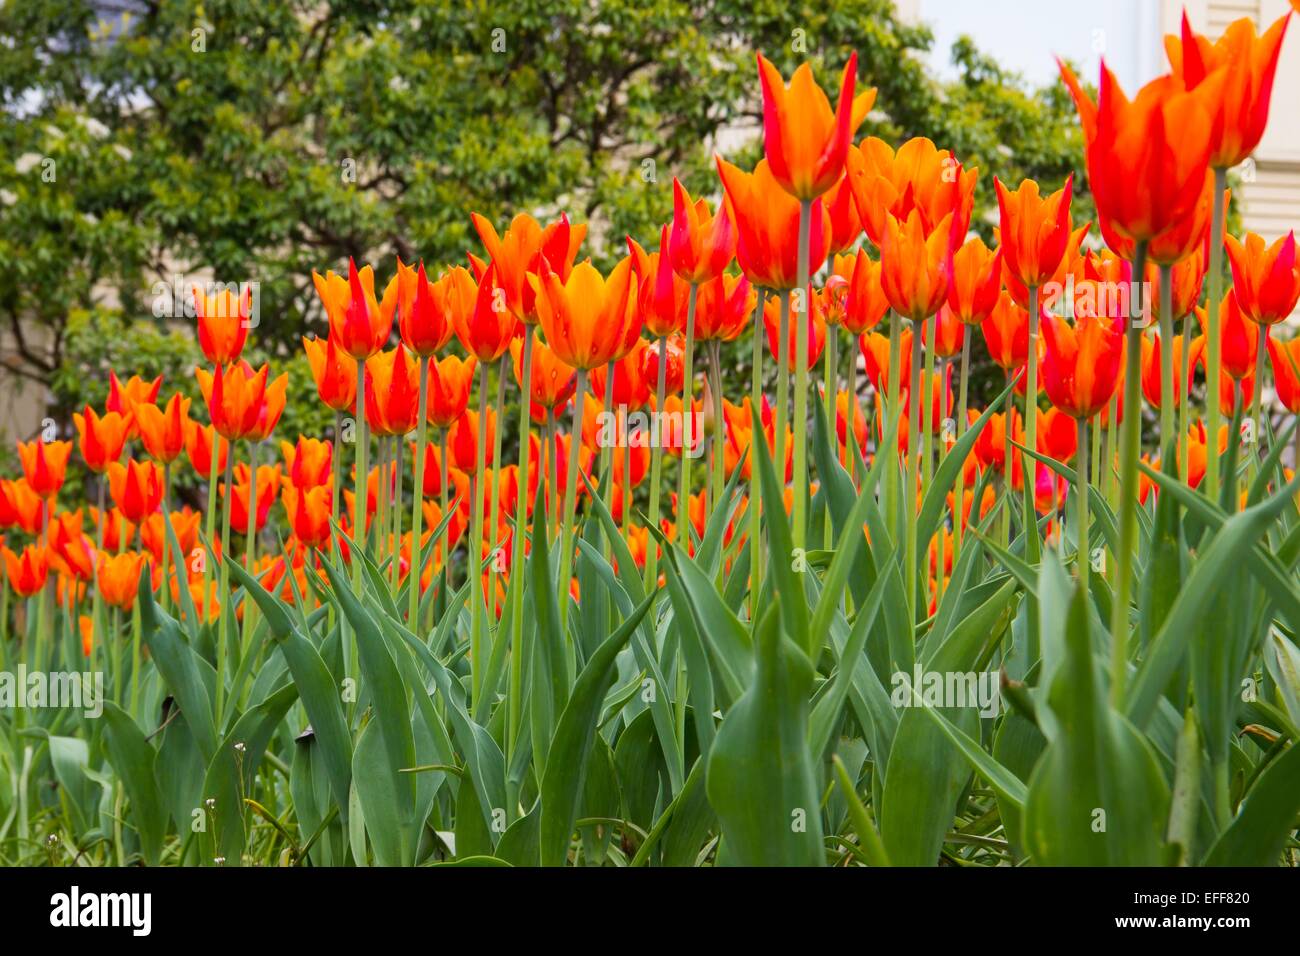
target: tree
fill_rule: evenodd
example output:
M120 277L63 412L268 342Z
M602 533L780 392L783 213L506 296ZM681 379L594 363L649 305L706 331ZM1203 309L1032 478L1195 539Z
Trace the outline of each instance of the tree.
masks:
M0 153L18 160L0 195L0 322L14 339L13 373L45 383L57 380L59 412L102 398L103 381L66 366L69 317L112 312L161 324L178 317L169 290L195 276L259 284L259 346L280 357L299 354L298 336L324 329L311 282L312 269L344 268L348 256L374 261L385 278L394 254L435 264L458 261L478 245L467 216L474 209L500 223L519 210L592 221L588 253L605 266L622 254L625 232L651 241L671 211L671 178L678 175L694 190L719 193L710 155L724 129L731 158L753 164L760 148L755 52L762 49L786 74L807 58L830 85L851 50L858 50L860 82L879 87L877 107L863 130L894 140L925 134L982 169L980 209L992 209L992 170L1010 180L1029 174L1054 187L1081 164L1072 108L1062 91L1031 92L964 40L954 49L959 79L944 84L929 76L919 56L933 41L927 28L900 23L889 0L836 3L524 0L508 4L289 0L100 0L8 0L0 12L0 86L7 117L0 131Z

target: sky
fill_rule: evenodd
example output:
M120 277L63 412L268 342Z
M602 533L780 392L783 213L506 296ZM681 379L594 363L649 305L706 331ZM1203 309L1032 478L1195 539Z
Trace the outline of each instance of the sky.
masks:
M1082 66L1088 79L1095 83L1102 53L1126 90L1132 90L1165 69L1159 37L1159 0L936 0L919 0L920 18L932 27L935 37L930 63L944 78L954 76L949 54L952 43L962 34L971 35L979 48L1007 67L1020 72L1031 85L1040 86L1055 82L1058 76L1054 55L1059 54Z

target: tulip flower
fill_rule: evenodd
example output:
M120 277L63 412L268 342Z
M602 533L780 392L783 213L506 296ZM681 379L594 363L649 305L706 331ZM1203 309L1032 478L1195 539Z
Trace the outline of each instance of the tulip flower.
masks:
M695 331L697 343L716 340L726 342L735 340L746 328L753 310L755 297L748 279L725 274L721 274L699 286Z
M592 392L601 395L606 394L609 372L612 367L612 398L614 407L634 411L641 409L649 403L651 398L651 379L647 373L657 365L657 355L650 355L651 344L639 338L630 352L616 362L591 370ZM569 369L569 376L573 375L573 370Z
M125 465L114 463L109 466L108 477L112 499L125 517L137 525L149 515L158 510L163 496L163 469L152 462L129 459Z
M1037 289L1052 277L1066 253L1071 236L1070 201L1073 178L1071 174L1062 188L1046 197L1040 195L1038 183L1031 179L1025 179L1014 193L995 177L994 182L1000 213L1000 251L1007 271L1029 289Z
M49 525L47 556L51 564L59 573L81 581L88 581L94 579L95 557L96 548L93 540L82 532L82 513L78 511L73 513L63 512L55 516Z
M780 338L779 303L775 300L769 300L764 310L763 321L767 333L768 343L774 357L784 354L790 371L795 371L798 354L796 339L798 329L788 328L788 339L785 347L781 348ZM806 369L810 370L815 367L820 358L827 341L827 329L823 309L819 307L819 300L810 287L808 294L811 305L806 352L807 358Z
M882 284L882 269L880 263L872 260L865 250L859 249L854 258L845 306L843 324L847 331L854 335L860 335L876 327L889 309L889 301L885 296Z
M945 304L941 305L934 322L935 332L933 345L927 340L927 333L930 323L922 324L922 342L925 347L932 350L935 355L941 358L952 358L962 349L964 341L964 325Z
M428 418L429 423L440 429L448 428L465 413L468 403L477 360L472 356L464 360L452 354L434 361L430 364L430 384Z
M196 367L195 374L208 407L211 420L218 433L231 442L247 437L256 429L265 399L269 366L264 365L255 373L243 362L228 367L218 366L212 374L201 367Z
M1004 371L1011 372L1025 365L1028 357L1028 312L1012 301L1011 296L1003 291L994 308L982 322L981 326L990 356Z
M459 311L453 314L453 322L457 337L464 348L481 362L491 364L502 356L522 324L505 305L505 292L498 284L496 266L489 264L477 289L472 310Z
M760 160L752 175L716 156L720 177L734 215L737 233L736 258L743 273L753 285L776 291L797 287L797 255L801 204L777 182L767 161ZM809 272L816 273L825 261L830 247L833 225L828 209L822 200L816 198L811 205L809 252ZM850 196L845 188L840 193Z
M797 200L808 202L824 194L840 179L854 133L874 104L876 93L874 87L854 97L857 57L856 52L850 55L841 76L839 101L834 113L825 94L815 81L810 64L803 63L795 70L788 88L777 68L760 53L757 58L763 101L765 154L777 182Z
M305 489L317 487L327 484L331 480L332 466L332 447L329 442L300 435L296 445L281 440L280 445L287 473L293 486L299 489Z
M581 372L589 371L627 353L639 337L640 325L631 293L631 259L623 259L606 279L588 262L577 264L566 283L558 274L548 270L538 279L537 309L546 339L557 358Z
M1275 325L1292 314L1300 297L1300 262L1297 258L1295 235L1293 230L1266 248L1264 238L1249 232L1243 242L1229 235L1225 240L1233 277L1233 289L1242 313L1260 325Z
M1217 170L1237 166L1253 153L1263 135L1267 121L1275 72L1289 17L1282 15L1264 34L1257 36L1254 22L1247 16L1234 21L1215 43L1194 33L1184 9L1180 36L1166 35L1165 47L1174 75L1186 89L1196 91L1223 70L1223 83L1207 98L1211 132L1210 165Z
M234 528L246 533L250 524L250 508L256 506L256 521L252 531L261 531L268 518L270 508L281 480L281 470L279 466L259 466L256 473L256 487L253 486L252 473L247 464L241 463L234 469L232 488L222 484L221 495L228 498L227 503L230 508L230 523Z
M48 500L56 496L65 481L67 464L72 448L71 442L65 441L46 442L38 439L28 442L18 442L17 447L24 475L30 487L39 497Z
M135 437L139 433L134 414L134 408L137 403L155 404L162 382L161 374L151 381L146 381L137 375L132 375L126 384L121 383L114 370L110 370L110 391L105 403L106 411L119 413L128 423L128 440Z
M375 296L373 270L368 265L359 270L350 258L347 278L330 271L323 277L313 270L313 282L328 318L331 338L339 348L354 359L363 360L383 348L390 335L393 314L391 309L385 314Z
M435 285L428 280L422 260L416 269L404 264L399 257L396 272L390 281L379 304L381 311L386 312L390 324L395 310L401 340L411 352L420 357L427 357L442 349L455 332L449 317L463 295L470 302L474 293L471 283L466 291L450 272Z
M178 551L179 556L191 555L197 545L199 525L202 517L200 513L186 506L183 510L170 512L165 518L163 512L157 512L146 517L139 527L140 539L145 548L151 553L161 568L165 561L165 554L168 549L165 522L170 521L179 546Z
M504 290L506 307L521 321L528 324L536 324L535 292L527 277L529 273L541 274L543 261L563 279L567 279L587 230L586 224L571 225L566 214L543 229L529 214L521 213L512 220L504 236L499 236L492 224L483 216L473 212L471 219L495 267L499 286Z
M331 540L331 489L325 485L309 486L288 485L283 489L283 500L293 533L303 545L310 548L325 549Z
M190 399L176 393L170 398L164 411L152 404L137 404L135 411L140 433L146 452L157 461L166 464L173 461L184 451L186 426L189 421Z
M135 523L128 520L119 507L102 511L92 506L88 511L102 536L104 550L114 552L122 550L134 539L137 528Z
M43 532L48 515L45 501L33 491L26 478L16 480L0 479L0 527L20 527L29 534L36 536Z
M861 337L860 344L868 377L875 390L883 394L890 390L890 340L879 333L869 332ZM909 329L903 329L900 336L899 376L900 388L906 388L911 379L911 347L913 332Z
M1275 341L1270 335L1267 339L1267 346L1271 361L1277 395L1282 404L1293 414L1300 414L1300 337L1281 342Z
M1268 327L1259 325L1249 320L1241 308L1234 289L1230 288L1221 301L1219 310L1222 320L1220 331L1219 346L1223 372L1233 379L1238 381L1254 373L1259 349L1258 339L1262 331L1267 332ZM1194 312L1207 339L1206 347L1209 351L1207 310L1197 307Z
M669 239L670 260L677 275L692 285L697 285L722 273L736 254L738 238L730 200L725 199L716 213L712 212L704 198L693 201L683 185L674 178L674 214Z
M953 254L951 279L946 302L953 315L964 324L979 325L997 305L1001 290L1002 248L991 252L979 237L972 237Z
M21 554L17 554L6 546L0 549L4 562L9 585L20 597L30 597L40 592L46 583L49 567L48 557L46 549L37 545L29 544L22 550Z
M1077 419L1087 420L1107 405L1117 386L1121 367L1123 332L1122 320L1084 316L1077 317L1073 326L1064 319L1046 311L1043 316L1043 335L1046 348L1043 363L1044 383L1047 394L1055 407Z
M920 214L914 210L902 223L891 216L887 219L881 252L883 289L892 308L901 315L919 321L936 312L948 294L951 257L949 253L949 219L945 218L932 230L925 230Z
M416 362L400 341L394 349L377 353L367 360L366 393L365 407L368 425L372 434L380 437L405 434L413 430L417 424L419 385Z
M197 283L192 288L198 327L198 341L205 356L212 365L227 365L238 360L244 348L251 321L251 287L246 286L237 294L228 287L217 287L213 296L207 295Z
M837 255L851 249L863 232L863 228L847 173L831 189L824 198L825 207L830 218L829 253ZM741 211L737 208L737 216L741 215Z
M98 586L105 602L124 611L131 611L139 589L139 582L145 561L145 554L137 551L128 551L118 554L100 553L97 576Z
M340 413L352 409L356 398L357 360L337 347L333 339L304 338L302 340L320 400L328 407Z
M79 436L79 449L88 469L100 475L106 470L108 464L119 459L128 436L129 426L127 419L118 412L108 412L100 417L90 405L86 405L84 414L74 412L73 417Z
M1198 337L1187 344L1186 337L1182 335L1171 338L1172 363L1175 375L1173 397L1175 408L1189 395L1191 382L1186 370L1195 367L1201 360L1205 344L1204 337ZM1142 357L1141 385L1143 394L1154 409L1162 410L1162 337L1157 334L1149 337L1145 336L1141 339Z
M185 449L190 462L196 472L206 478L212 473L214 464L217 472L224 471L229 450L229 441L217 435L214 426L204 426L192 420L188 420L185 425ZM213 462L213 452L214 438L217 446L217 461Z

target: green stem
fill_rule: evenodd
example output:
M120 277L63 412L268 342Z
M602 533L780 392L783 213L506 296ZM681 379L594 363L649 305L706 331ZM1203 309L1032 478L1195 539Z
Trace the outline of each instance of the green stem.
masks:
M415 470L413 492L411 562L408 590L408 628L418 636L422 636L418 618L422 564L423 498L426 457L427 409L427 396L431 357L424 356L419 358L420 368ZM525 401L524 406L526 415L527 405ZM528 447L525 440L522 447Z
M1030 285L1029 290L1029 330L1027 360L1027 381L1024 405L1025 415L1025 448L1037 452L1036 433L1037 429L1038 387L1039 289ZM1023 501L1024 531L1026 538L1026 559L1033 565L1039 560L1041 542L1038 531L1035 497L1037 462L1026 452L1024 458Z
M1206 314L1207 360L1206 417L1209 451L1207 455L1205 484L1208 500L1219 501L1220 469L1217 441L1220 419L1218 393L1222 367L1220 333L1220 303L1222 295L1222 275L1224 204L1226 185L1226 169L1216 168L1214 172L1214 187L1208 272L1209 284Z
M394 595L396 595L400 584L401 575L400 562L400 545L402 537L403 489L403 435L395 435L393 439L394 454L392 503L394 529L393 536L393 561L391 571L391 584ZM418 593L418 589L412 581L412 590ZM418 503L418 489L415 497Z
M220 581L217 598L221 605L217 629L216 703L215 712L219 719L223 711L230 622L226 600L229 590L229 572L226 558L230 553L229 544L230 540L231 504L233 496L233 470L234 448L233 444L228 448L224 477L224 503L221 542Z
M811 216L811 200L801 200L797 261L797 285L801 307L796 314L795 372L796 380L794 399L794 463L793 545L797 550L806 547L806 532L809 484L807 463L808 377L808 339L810 312L809 269Z
M921 349L922 345L921 320L913 317L913 332L911 354L910 383L908 401L908 435L907 480L903 495L906 531L906 555L905 578L909 612L909 621L916 622L918 607L917 574L920 557L920 549L915 501L920 472L921 442L919 434L920 418L920 379L922 364Z
M575 401L571 428L568 471L566 475L562 530L559 585L560 619L560 634L566 634L568 611L570 600L570 583L574 544L574 521L576 506L577 475L580 465L581 428L585 404L588 374L586 369L578 369L577 374Z
M752 448L747 452L750 456L751 471L749 481L749 504L751 561L748 606L750 621L755 619L761 576L762 552L761 533L761 497L756 464L757 452ZM762 339L764 327L763 317L767 291L760 287L757 294L756 314L753 328L750 407L751 423L751 442L765 439L763 434L761 410L762 402Z
M481 571L483 535L483 514L485 506L486 436L490 381L490 363L480 362L478 425L476 452L476 469L474 477L474 504L471 519L471 538L466 568L470 587L471 602L470 655L472 700L476 707L480 699L486 662L483 657L482 630L484 603L483 583Z
M690 548L689 513L691 457L690 439L698 430L694 421L694 395L693 368L694 336L698 289L698 284L692 283L690 287L687 317L683 371L683 422L691 421L692 426L689 430L684 427L679 473L679 491L675 519L678 538L685 548Z
M1080 418L1077 422L1078 447L1076 477L1076 501L1078 526L1076 530L1078 575L1084 593L1088 594L1090 563L1088 494L1089 428L1087 420Z
M778 371L774 462L781 486L784 487L787 446L786 433L789 420L789 334L790 304L791 290L784 290L779 293L779 334L777 350L777 359Z
M522 571L525 560L524 548L527 511L532 502L529 492L530 450L530 407L534 330L528 326L523 337L521 357L520 402L518 437L517 471L519 488L510 569L513 586L511 594L510 621L512 647L507 705L507 760L513 752L520 726L522 713L523 633L523 606Z
M1175 435L1175 421L1174 354L1174 318L1172 314L1172 298L1171 267L1165 264L1158 267L1160 304L1159 325L1161 365L1161 419L1160 448L1170 448L1170 441Z
M714 424L714 459L712 477L712 498L714 507L720 507L725 481L725 418L723 408L722 377L721 370L721 342L715 339L709 342L709 352Z
M495 418L492 461L493 477L491 488L490 520L489 539L491 558L488 567L487 599L491 608L496 608L496 580L499 557L497 550L500 545L499 538L500 494L500 465L503 428L506 364L503 360L497 363L497 383L494 414ZM501 631L498 623L497 632L500 637Z
M1191 398L1191 375L1190 358L1192 338L1192 313L1189 312L1184 318L1183 332L1181 346L1181 377L1178 384L1177 395L1178 422L1177 427L1177 446L1178 450L1179 476L1186 481L1187 465L1188 418Z
M968 382L971 333L972 328L964 328L960 367L958 416L956 422L956 433L958 437L964 435L967 429ZM963 532L962 521L962 510L964 506L965 484L965 467L964 462L958 472L953 520L954 550L954 565L961 552ZM972 503L972 510L977 516L976 503Z
M658 342L659 354L657 375L655 412L656 422L651 441L651 480L649 492L649 517L651 526L655 531L659 530L663 448L665 428L665 417L667 358L668 342L666 337L659 337ZM656 540L653 534L648 538L645 580L647 589L653 589L658 577L657 566L658 558Z
M1127 330L1126 381L1124 414L1121 429L1120 510L1119 552L1116 556L1117 576L1112 614L1111 700L1117 706L1122 702L1127 675L1131 581L1134 557L1137 545L1138 463L1141 439L1141 391L1140 386L1142 329L1136 320L1143 312L1141 277L1145 275L1146 243L1142 241L1137 244L1133 263L1134 291L1130 301L1130 320Z

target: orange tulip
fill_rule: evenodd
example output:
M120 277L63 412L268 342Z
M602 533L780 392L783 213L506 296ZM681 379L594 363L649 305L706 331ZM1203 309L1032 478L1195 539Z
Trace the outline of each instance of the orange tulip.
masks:
M423 497L438 497L441 493L441 460L439 447L430 442L425 448L426 460L423 488ZM458 496L468 499L469 489L469 477L465 472L451 465L449 453L448 480L448 499L453 500ZM411 464L414 470L417 445L411 442L410 447L412 454Z
M627 242L633 259L637 282L636 303L646 329L655 338L666 337L685 328L689 296L689 284L674 272L670 250L669 226L665 224L661 229L659 250L649 254L629 236Z
M723 273L701 284L698 291L695 332L695 341L700 342L714 340L727 342L734 341L746 328L755 305L756 296L747 278Z
M428 279L422 259L416 268L406 264L398 256L396 272L390 279L378 304L388 324L397 319L400 339L412 353L423 356L436 352L449 340L453 332L444 302L440 303L436 300L433 285Z
M0 527L20 527L29 534L38 535L44 529L48 514L45 501L33 491L25 477L17 480L0 479Z
M78 511L73 513L63 512L55 516L49 525L47 555L51 563L59 573L81 581L88 581L94 579L95 559L95 546L93 540L82 531L82 513Z
M1249 409L1254 400L1256 385L1256 379L1253 373L1239 378L1233 378L1225 369L1220 373L1219 406L1221 414L1230 418L1237 410L1235 403L1239 401L1241 409Z
M836 393L836 428L841 464L848 462L847 430L851 407L854 434L857 442L856 447L860 452L867 447L868 430L866 421L856 395L851 395L848 391L841 390Z
M728 476L738 465L742 470L742 478L747 480L751 478L756 435L749 401L735 406L724 398L723 411L725 426L724 467ZM771 408L764 395L760 416L760 428L758 432L766 443L770 457L775 457L776 443L775 421ZM787 423L785 430L785 463L781 472L784 476L783 483L791 480L793 472L793 432ZM863 444L858 447L865 446L865 433Z
M825 207L830 218L829 251L832 255L842 253L852 248L863 231L863 227L847 174L824 196ZM816 224L816 216L812 221ZM738 216L742 213L737 209Z
M1049 311L1042 315L1045 357L1042 363L1043 383L1049 398L1056 408L1078 419L1088 419L1107 405L1117 386L1123 352L1124 322L1120 320L1082 316L1076 318L1074 326Z
M657 380L657 352L653 357L655 362L647 363L646 357L651 345L643 339L638 339L632 350L614 363L613 388L612 392L614 408L622 407L629 412L639 410L649 403ZM592 393L602 397L606 394L608 365L591 370Z
M1300 299L1300 263L1297 259L1295 235L1293 231L1266 248L1263 238L1253 233L1247 233L1244 243L1229 235L1225 240L1233 277L1233 284L1237 299L1243 313L1255 322L1264 325L1274 325L1288 317Z
M296 446L281 440L280 446L290 481L295 488L304 489L325 485L331 481L332 467L332 446L330 442L299 435Z
M125 465L114 463L109 466L108 475L111 497L126 518L138 525L148 515L158 510L163 494L163 473L161 467L151 462L141 462L130 458Z
M206 358L214 365L226 365L238 360L243 350L251 323L251 287L246 287L237 295L229 288L218 288L213 296L206 295L202 287L196 284L192 289L198 324L198 337L200 346Z
M1015 192L1010 192L998 178L994 179L1000 214L1000 250L1008 272L1027 287L1040 287L1053 276L1066 253L1071 236L1070 203L1073 177L1071 173L1063 188L1044 198L1040 195L1038 183L1031 179L1024 180Z
M191 555L197 545L199 527L202 517L201 513L188 507L170 513L170 520L179 546L178 553L183 556ZM139 527L141 542L161 566L166 538L166 530L163 513L159 511L147 516Z
M337 347L332 339L302 338L303 344L320 399L328 407L337 411L349 411L355 406L357 376L357 360Z
M88 468L95 473L103 473L109 463L119 459L128 436L129 424L124 416L116 412L108 412L100 417L91 406L87 404L84 414L74 413L73 417L79 436L79 450Z
M30 597L40 592L46 583L49 565L46 549L38 545L28 544L18 556L6 546L0 549L4 559L9 585L20 597Z
M449 428L465 411L468 405L477 360L473 356L463 359L453 355L449 355L439 360L430 361L429 371L427 416L429 423L439 428Z
M1282 342L1275 341L1270 335L1266 344L1271 359L1277 396L1287 410L1294 414L1300 414L1300 337Z
M932 230L926 231L920 212L913 210L902 223L891 215L886 219L884 239L881 248L882 286L891 307L901 315L918 322L936 313L947 295L951 268L950 237L951 218L945 217Z
M288 373L283 373L267 385L263 398L259 406L255 425L248 435L249 440L254 442L263 441L270 437L285 408L287 397Z
M965 170L950 151L938 149L930 139L919 137L908 140L896 152L889 144L876 137L869 137L847 154L847 174L864 229L874 244L879 246L883 243L888 216L904 222L914 210L920 215L925 231L930 232L951 213L951 239L954 245L964 239L973 209L978 169Z
M1126 97L1109 68L1102 62L1099 100L1095 105L1066 65L1060 61L1062 75L1073 96L1083 127L1090 184L1104 232L1135 242L1154 239L1190 214L1200 198L1213 143L1210 109L1222 87L1227 69L1218 69L1190 92L1173 76L1160 77L1143 87L1132 102Z
M208 407L212 423L218 433L231 442L250 436L257 427L266 396L269 366L263 365L255 374L246 363L241 362L228 367L217 366L214 374L201 367L196 367L195 374Z
M1269 326L1260 326L1248 319L1241 309L1234 289L1229 288L1220 305L1220 340L1222 371L1237 381L1254 374L1258 351L1258 337L1262 329L1266 335ZM1203 333L1206 331L1206 311L1198 307L1194 311Z
M1215 178L1212 170L1207 169L1199 198L1189 213L1174 222L1171 227L1148 244L1148 261L1153 265L1171 265L1179 262L1208 243L1215 192ZM1103 236L1109 247L1122 257L1129 260L1133 259L1133 242L1124 236L1115 234L1109 227L1109 221L1102 220ZM1227 207L1228 199L1226 195L1223 206Z
M826 345L827 327L824 308L821 299L809 286L808 295L809 306L807 329L808 338L807 349L807 367L810 371L816 366ZM779 358L780 338L780 300L770 297L765 304L763 319L770 349L774 358ZM798 324L792 321L787 323L786 361L791 372L796 372L798 361Z
M934 354L940 358L951 358L961 351L964 337L965 326L948 307L945 302L940 308L935 318L935 341L933 345ZM932 347L926 338L929 321L922 324L921 330L923 344L928 348Z
M881 263L873 261L865 250L859 249L854 258L850 274L844 309L843 325L850 334L859 335L876 327L889 309L889 302L883 291Z
M967 325L976 325L982 322L997 305L1001 290L1002 250L990 251L979 237L972 237L953 254L952 273L946 305L958 320Z
M89 511L92 519L103 535L103 546L106 551L115 552L125 547L134 540L137 528L135 523L128 520L119 507L114 507L101 514L97 508L91 507Z
M230 496L231 526L242 534L248 528L250 499L253 492L251 472L247 464L240 463L234 470L233 490ZM256 477L256 519L255 530L260 531L265 526L276 491L281 482L281 468L277 466L258 466ZM228 490L223 481L220 490L224 500Z
M144 566L145 556L142 552L129 551L118 554L100 553L97 578L100 593L107 604L125 611L131 611L138 592L140 579Z
M418 422L419 371L416 363L400 340L394 349L377 353L366 361L367 374L365 382L366 396L365 407L366 419L372 433L377 436L403 435L415 428Z
M657 394L659 368L661 357L661 350L666 353L663 360L665 368L665 396L681 393L684 382L684 350L681 336L676 336L649 343L641 354L642 362L641 373L648 385L652 385Z
M800 203L777 182L767 161L760 160L752 175L716 156L719 174L736 221L737 238L736 259L744 275L756 286L778 291L792 289L797 285L797 259L800 222ZM824 201L816 198L811 205L809 256L809 275L816 273L826 260L832 238L833 223ZM848 189L839 192L851 200Z
M1175 335L1172 339L1174 405L1178 406L1189 393L1191 382L1190 370L1200 362L1205 343L1204 335L1197 337L1188 345L1182 335ZM1161 407L1162 381L1161 377L1162 341L1157 332L1151 337L1143 336L1141 350L1141 385L1143 393L1150 405L1158 411ZM1188 381L1182 382L1183 354L1188 348Z
M294 534L304 546L321 549L329 545L331 535L332 490L328 484L311 487L300 487L289 485L283 489L283 500Z
M982 468L993 468L996 472L1005 475L1005 462L1007 422L1007 413L995 412L989 418L978 434L975 443L975 453ZM1024 442L1023 419L1014 407L1010 412L1011 420L1011 439L1017 442ZM1022 468L1023 456L1013 452L1013 475Z
M890 352L889 339L881 333L870 332L860 337L859 341L864 360L865 369L869 379L876 391L883 394L888 392L890 372ZM900 337L900 389L906 390L911 379L911 349L913 333L912 329L902 329Z
M540 322L548 343L558 359L577 369L589 370L627 354L639 337L641 325L631 292L632 267L630 258L624 258L614 268L606 280L587 260L576 266L566 282L544 265L542 277L533 280L537 286L536 305Z
M475 472L477 465L477 440L479 417L475 410L467 409L450 426L447 438L450 465L471 474ZM485 464L493 465L493 448L495 440L496 417L494 408L487 408Z
M185 427L185 446L187 455L195 471L205 479L211 475L214 438L217 446L217 472L224 471L229 448L229 440L218 436L213 425L203 426L192 420L187 420Z
M1002 292L995 306L982 322L981 326L991 359L1006 371L1012 371L1025 365L1028 358L1028 312L1013 301L1008 292Z
M106 412L118 412L128 421L128 439L136 437L138 428L134 414L135 405L139 403L155 404L162 382L161 374L149 383L137 375L133 375L124 385L117 377L115 371L110 370L110 391L105 403Z
M164 411L152 404L140 404L136 406L136 415L142 440L146 451L152 458L163 463L174 461L185 449L185 427L189 420L190 399L176 393L170 398Z
M814 199L828 191L841 177L853 134L874 104L876 92L874 87L854 97L857 57L856 51L850 57L841 75L839 103L833 113L828 98L816 82L809 64L803 63L795 70L788 88L777 68L760 53L757 57L764 112L764 146L767 160L778 183L795 198L805 201Z
M1216 42L1193 33L1184 9L1180 37L1166 35L1165 48L1173 71L1185 87L1194 90L1209 83L1210 78L1222 70L1225 74L1222 84L1208 100L1211 125L1210 166L1224 169L1238 165L1254 152L1265 130L1278 57L1289 18L1284 14L1263 35L1257 36L1254 21L1244 17L1233 22Z
M736 254L738 239L730 201L725 197L717 214L712 213L705 199L693 200L678 180L674 178L674 213L669 239L669 252L672 265L677 275L689 283L698 284L723 272Z
M464 348L481 362L493 363L502 356L522 324L507 307L505 290L499 285L496 265L488 265L477 288L473 308L453 312L453 323L457 336Z
M518 214L511 222L504 237L499 236L490 222L483 216L473 212L471 219L496 269L497 279L505 294L506 307L520 320L529 324L536 324L535 293L527 277L528 273L541 274L543 261L563 279L567 279L587 230L586 224L570 225L567 214L544 228L526 213Z
M71 441L44 442L39 439L24 443L19 441L17 447L24 475L32 490L41 498L49 499L57 495L65 480L67 463L72 449Z
M330 271L323 277L313 270L313 281L319 297L326 311L330 326L330 336L344 352L358 360L366 358L383 348L391 333L392 313L391 309L385 314L375 297L373 271L369 265L358 271L354 261L350 258L347 279Z
M1188 315L1199 300L1207 270L1207 256L1204 244L1190 254L1173 265L1170 270L1170 280L1173 318L1176 321ZM1149 304L1155 318L1160 319L1160 295L1151 295ZM1154 265L1148 268L1147 279L1153 289L1157 288L1158 274Z

